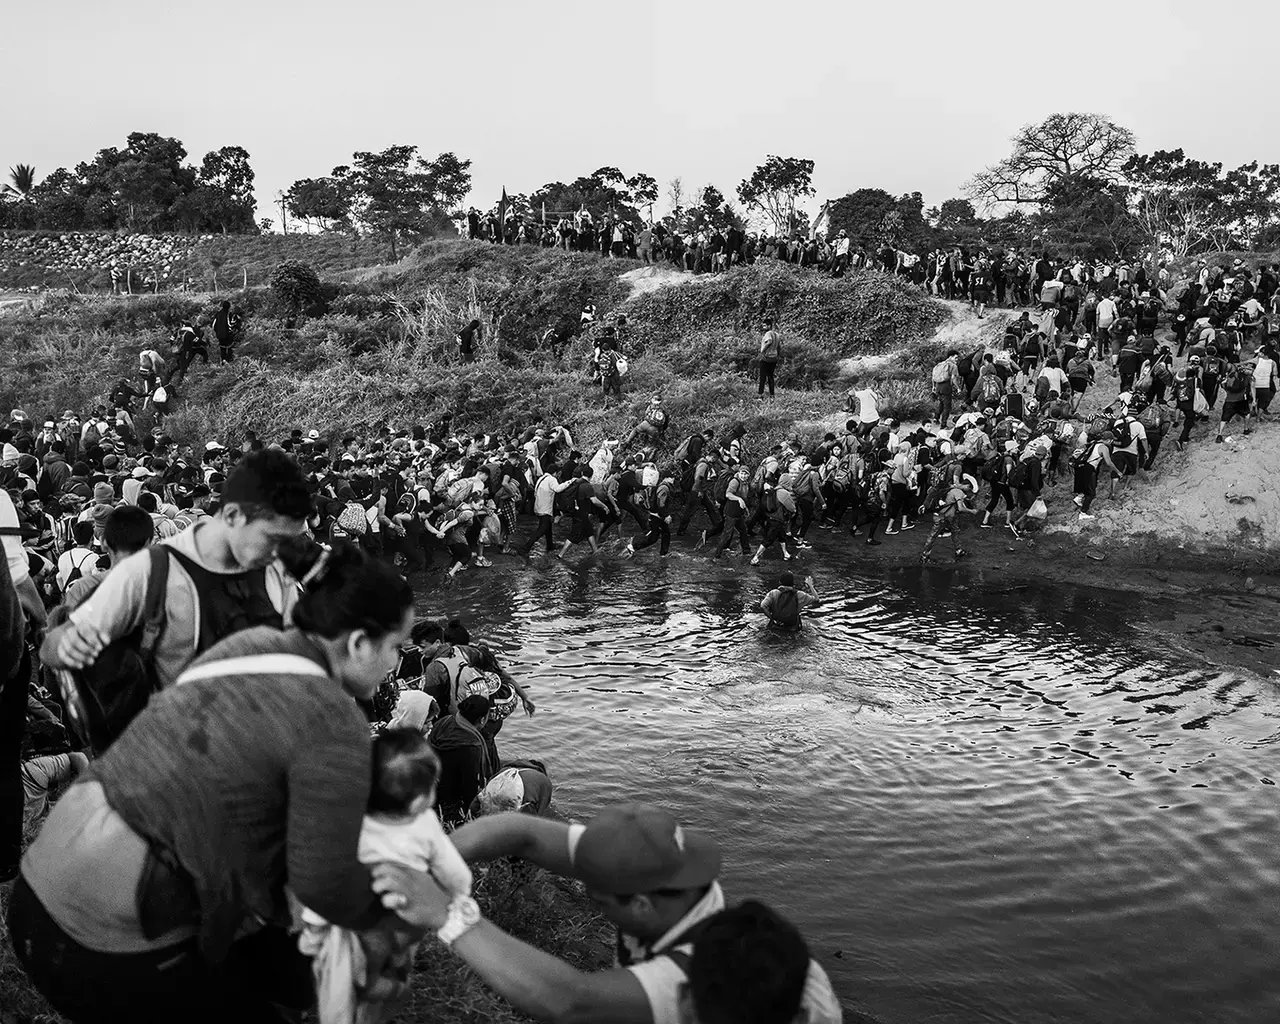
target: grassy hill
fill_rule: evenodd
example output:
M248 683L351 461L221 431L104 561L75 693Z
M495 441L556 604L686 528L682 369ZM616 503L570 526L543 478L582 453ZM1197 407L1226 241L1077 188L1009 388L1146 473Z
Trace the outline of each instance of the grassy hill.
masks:
M475 429L500 429L528 422L534 415L569 423L586 444L627 429L653 393L663 393L680 434L697 427L742 424L763 440L791 431L793 423L817 420L836 404L842 360L897 349L929 334L946 316L945 308L899 280L868 272L837 281L786 266L758 265L633 295L637 263L563 252L452 241L426 244L392 267L332 269L362 253L330 251L324 314L293 320L268 288L251 288L231 296L247 316L244 340L233 365L197 366L179 393L169 429L182 438L234 437L248 427L272 437L299 426L333 432L386 420L399 424L430 419L447 410ZM139 349L163 343L177 322L188 315L211 316L215 296L171 292L125 299L60 293L42 297L0 318L0 404L21 405L33 416L90 405L135 366ZM586 375L591 340L577 337L558 359L541 340L548 326L574 322L587 301L595 302L601 322L625 316L624 340L633 360L622 405L607 408ZM750 374L760 332L771 317L783 332L788 354L779 375L783 388L775 402L759 403ZM918 359L897 365L883 386L892 408L905 415L917 411L927 399L920 368L933 353L927 346ZM472 317L486 325L478 360L465 366L456 363L454 335ZM296 259L300 251L281 245L280 254Z

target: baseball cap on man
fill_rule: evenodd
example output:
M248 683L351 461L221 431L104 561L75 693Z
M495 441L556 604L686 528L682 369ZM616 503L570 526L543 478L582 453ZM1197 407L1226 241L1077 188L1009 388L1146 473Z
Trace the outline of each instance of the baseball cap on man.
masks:
M576 874L590 890L612 894L640 894L672 889L691 889L708 885L718 877L721 861L718 844L708 836L684 830L669 812L649 804L628 804L607 808L590 821L577 844L573 859Z

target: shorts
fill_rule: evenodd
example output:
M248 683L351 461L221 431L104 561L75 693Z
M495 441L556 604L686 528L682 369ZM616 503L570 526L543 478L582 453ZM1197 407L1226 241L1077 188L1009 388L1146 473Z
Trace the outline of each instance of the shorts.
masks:
M1268 410L1271 401L1275 393L1275 389L1269 387L1267 388L1258 388L1256 391L1256 397L1258 410L1264 412Z
M1112 459L1121 476L1132 476L1136 474L1138 462L1136 454L1126 452L1113 452Z
M1020 362L1021 369L1024 373L1029 374L1035 370L1039 362L1039 358L1035 356L1022 356Z
M1224 403L1221 415L1221 422L1226 423L1236 416L1247 417L1249 409L1249 401L1246 399L1238 401L1235 400Z
M1069 381L1072 392L1078 394L1083 394L1087 391L1088 382L1087 378L1071 378Z

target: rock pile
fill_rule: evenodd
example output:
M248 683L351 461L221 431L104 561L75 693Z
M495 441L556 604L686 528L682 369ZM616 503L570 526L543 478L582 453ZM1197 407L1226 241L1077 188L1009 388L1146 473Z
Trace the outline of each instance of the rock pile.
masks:
M120 234L77 232L36 234L0 232L0 270L22 267L55 271L99 271L109 273L114 266L122 274L131 269L138 275L156 274L161 281L182 279L185 261L189 259L197 245L214 236Z

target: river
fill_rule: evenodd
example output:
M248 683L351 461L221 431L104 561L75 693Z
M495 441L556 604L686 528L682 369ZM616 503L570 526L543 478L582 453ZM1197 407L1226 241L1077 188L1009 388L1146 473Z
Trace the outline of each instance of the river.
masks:
M474 571L423 598L423 609L458 616L505 653L539 705L534 719L512 718L500 738L502 754L546 759L562 806L583 817L606 802L642 799L664 804L689 825L715 833L724 847L729 897L758 896L785 912L802 928L841 996L889 1024L940 1022L1216 1022L1280 1022L1280 801L1280 688L1275 675L1209 664L1166 643L1140 598L1066 586L994 586L945 570L897 570L871 577L826 561L817 581L825 599L800 636L771 633L751 614L773 576L676 554L663 566L654 558L537 564L527 571Z

